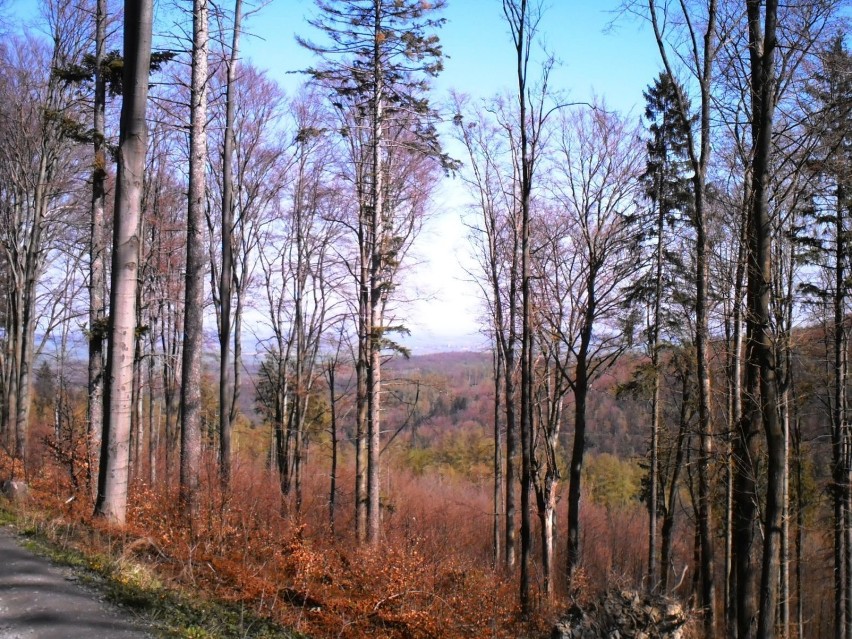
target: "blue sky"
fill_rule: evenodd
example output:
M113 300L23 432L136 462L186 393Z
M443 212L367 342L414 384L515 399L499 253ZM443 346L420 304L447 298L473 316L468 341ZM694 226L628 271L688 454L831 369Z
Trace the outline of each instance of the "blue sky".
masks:
M631 18L619 19L611 33L604 33L620 3L616 0L551 0L541 25L541 32L546 45L560 63L553 76L553 85L579 100L589 99L593 91L606 98L613 108L628 110L642 100L641 92L653 79L659 68L652 35L644 25ZM453 89L484 97L506 89L511 89L514 73L510 38L503 19L500 0L449 0L444 16L448 21L439 33L446 57L445 70L435 83L436 97ZM313 0L274 0L248 20L245 54L290 89L297 86L300 76L287 74L311 64L311 56L294 42L295 33L310 38L313 30L306 22L306 17L315 13Z
M647 25L626 15L613 22L621 0L545 0L549 5L540 26L540 37L559 63L551 75L551 87L573 101L588 101L594 96L605 99L610 109L640 114L643 90L652 82L660 67L653 38ZM463 265L470 263L461 216L465 198L457 180L439 186L434 197L435 214L414 247L418 265L410 276L410 286L427 300L413 305L406 314L415 345L430 350L477 343L478 288L468 281ZM448 21L439 33L446 57L444 73L434 82L433 100L437 105L446 102L450 89L484 98L513 89L515 77L511 40L503 18L501 0L449 0L444 15ZM314 0L273 0L248 18L243 45L244 54L292 93L305 78L296 72L313 64L312 56L295 42L296 32L309 39L316 35L305 19L315 12ZM32 18L37 12L38 0L8 0L8 11L14 16ZM154 0L166 8L172 0ZM179 6L189 6L189 0L175 0Z
M660 68L653 37L647 25L627 15L616 19L620 0L551 0L539 28L542 41L558 63L551 76L551 86L571 100L588 101L594 96L605 99L611 109L640 114L643 90L653 81ZM435 214L416 243L413 256L419 263L409 277L409 285L426 301L416 302L405 314L415 347L431 350L483 343L478 334L479 290L469 279L464 266L470 264L464 226L461 221L465 198L457 181L443 184L435 193ZM439 33L446 58L444 71L434 82L433 100L439 105L447 99L451 89L483 98L511 90L516 79L511 40L503 17L501 0L449 0L444 15L448 21ZM248 20L245 52L255 65L265 68L291 92L304 78L295 72L311 65L314 59L294 42L296 33L308 39L318 36L305 20L315 12L314 0L274 0Z

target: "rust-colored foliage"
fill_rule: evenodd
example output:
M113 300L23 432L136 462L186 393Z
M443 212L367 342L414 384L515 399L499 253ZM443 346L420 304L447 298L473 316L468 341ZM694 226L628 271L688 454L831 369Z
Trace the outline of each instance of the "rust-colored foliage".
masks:
M425 514L436 507L434 500L448 499L449 490L442 496L440 486L423 487L406 480L392 494L396 507L386 515L386 541L379 547L358 546L348 534L333 536L328 533L322 499L308 500L304 516L284 515L275 478L260 470L236 467L230 494L222 494L214 472L202 482L201 513L190 522L181 513L175 491L136 483L132 489L127 526L120 531L104 528L103 522L90 520L91 502L82 486L72 501L65 503L74 488L58 457L30 477L31 496L37 508L51 518L66 517L82 531L78 543L90 550L146 564L166 583L230 602L245 604L260 614L313 637L374 637L424 639L430 637L517 637L522 626L518 617L515 582L489 570L481 555L488 543L476 539L461 510L448 504L441 516ZM323 494L318 478L311 478L305 488L307 495ZM436 493L431 504L419 502L430 490ZM0 469L10 461L0 459Z

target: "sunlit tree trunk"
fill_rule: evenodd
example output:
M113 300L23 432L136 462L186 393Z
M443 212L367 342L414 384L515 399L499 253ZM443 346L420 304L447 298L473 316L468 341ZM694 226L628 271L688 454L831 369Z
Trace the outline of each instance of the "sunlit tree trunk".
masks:
M207 158L206 130L209 32L208 27L208 0L193 0L193 13L192 73L190 103L190 156L187 223L187 238L183 348L181 390L181 445L180 484L182 505L188 515L194 515L197 509L201 447L201 393L203 337L204 237L205 171Z
M121 115L112 256L107 370L106 375L104 423L95 514L117 524L124 523L126 515L134 343L136 324L136 292L140 242L139 231L147 133L145 118L151 50L151 36L153 8L151 0L125 0L124 65L124 91Z
M89 256L89 325L88 344L89 350L88 373L87 433L89 442L89 471L90 485L95 488L94 480L98 474L98 461L103 419L104 355L103 350L105 322L104 253L105 249L104 220L106 168L105 119L106 85L103 70L105 52L107 9L105 0L96 0L95 27L95 88L94 92L93 143L94 160L92 172L92 189Z
M375 45L373 51L373 87L371 99L372 114L370 147L371 159L371 170L370 217L367 235L370 249L369 288L369 322L367 378L368 406L367 441L367 543L378 544L381 526L380 478L381 428L381 352L384 288L387 284L381 277L385 246L381 246L380 236L383 223L385 192L385 142L384 138L385 110L384 62L379 44L383 38L382 30L385 19L381 0L374 0L374 11Z
M221 265L219 287L219 293L221 305L219 335L220 345L219 406L219 423L220 445L219 452L220 478L223 486L229 486L231 470L231 434L238 380L234 377L232 386L229 380L231 363L230 358L231 315L233 268L233 246L232 237L234 202L233 161L235 142L234 124L236 104L235 95L241 23L242 0L235 0L233 31L230 54L226 62L225 128L222 161ZM234 358L238 362L236 352Z
M730 335L727 368L727 387L728 447L726 465L725 560L725 607L726 629L730 636L735 637L737 630L737 576L734 545L735 531L735 484L737 476L736 461L738 439L737 434L742 417L743 337L743 308L742 304L745 281L745 255L747 242L748 216L747 206L750 195L750 180L746 171L743 199L741 204L739 237L735 270L733 295L729 334Z

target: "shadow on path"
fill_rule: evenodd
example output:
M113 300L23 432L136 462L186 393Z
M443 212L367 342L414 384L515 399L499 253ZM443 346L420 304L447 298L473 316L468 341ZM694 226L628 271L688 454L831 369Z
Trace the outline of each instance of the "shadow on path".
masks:
M77 583L71 571L54 565L47 559L36 555L22 548L13 532L7 528L0 527L0 639L149 639L153 637L137 624L122 618L120 612Z

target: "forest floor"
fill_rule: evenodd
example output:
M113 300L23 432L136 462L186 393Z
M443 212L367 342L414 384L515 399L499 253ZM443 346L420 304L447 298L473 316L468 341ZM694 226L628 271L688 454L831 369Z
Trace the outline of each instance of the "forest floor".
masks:
M36 554L26 547L27 539L19 537L11 527L5 526L0 529L0 589L0 639L65 639L69 637L85 637L89 639L147 639L152 637L146 623L130 610L122 610L108 603L103 593L85 584L77 570L67 566L59 566L46 557Z
M232 637L251 637L269 639L293 639L303 637L215 603L191 597L184 593L166 588L154 579L137 574L130 574L114 559L78 550L56 538L46 530L44 524L18 518L0 505L0 639L67 639L72 636L90 639L143 639L166 638L199 639L228 639Z

